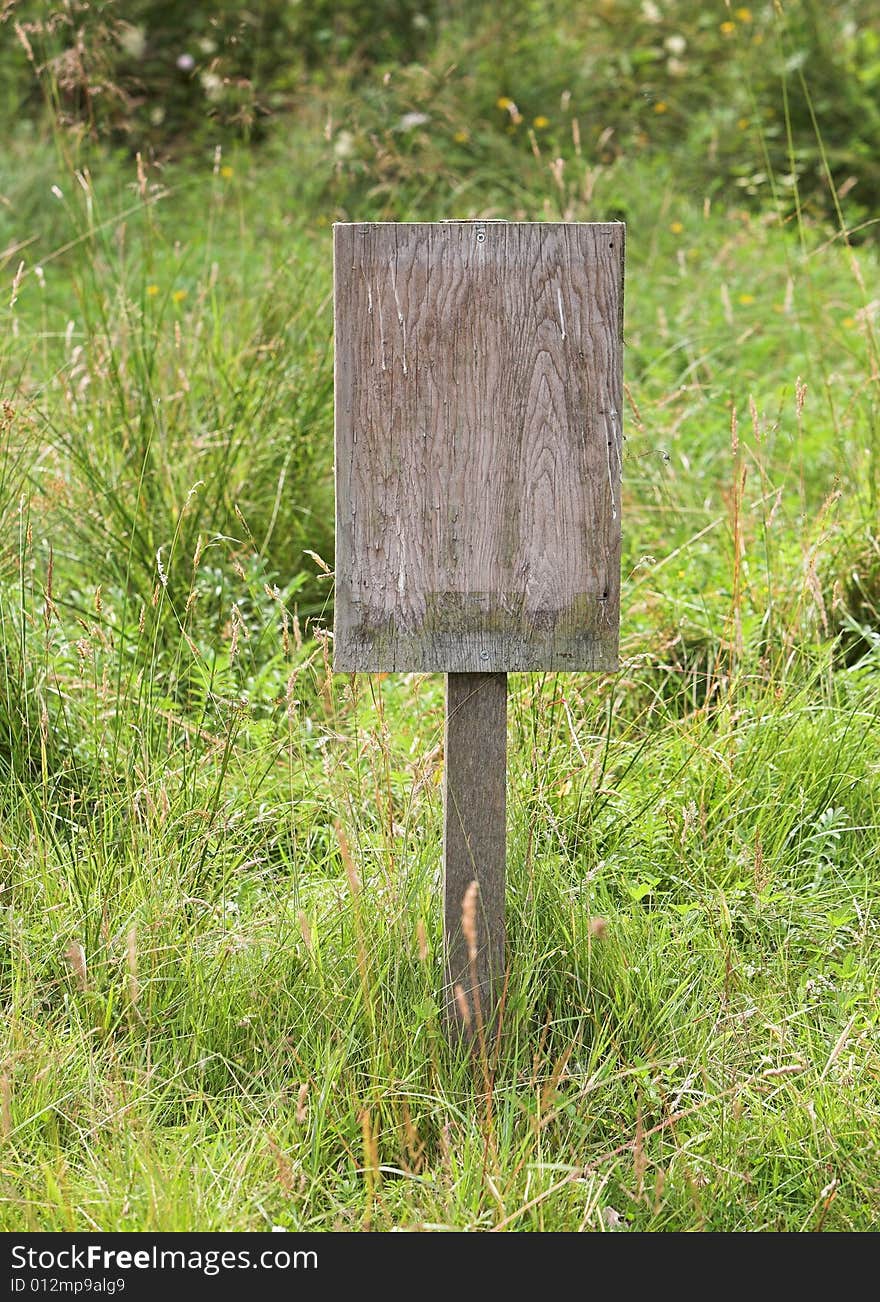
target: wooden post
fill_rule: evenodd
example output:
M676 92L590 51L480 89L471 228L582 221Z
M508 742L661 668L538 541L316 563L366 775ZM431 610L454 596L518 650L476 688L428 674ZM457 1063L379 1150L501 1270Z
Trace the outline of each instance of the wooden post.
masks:
M447 674L444 836L444 1005L453 1035L490 1029L505 974L504 881L505 876L506 674L517 671L616 671L618 661L624 227L617 223L538 223L473 221L429 223L342 223L334 232L336 557L334 668L343 672L424 672Z
M444 799L444 1003L448 1025L478 1042L492 1029L505 969L506 766L507 674L451 673L446 676Z

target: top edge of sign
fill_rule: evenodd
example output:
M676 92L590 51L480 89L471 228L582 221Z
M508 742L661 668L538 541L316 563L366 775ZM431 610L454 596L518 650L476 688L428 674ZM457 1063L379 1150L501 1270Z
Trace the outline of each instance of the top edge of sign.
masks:
M626 223L614 220L594 222L552 221L522 221L492 218L454 218L431 222L427 221L395 222L369 221L333 222L333 228L362 227L446 227L459 225L478 226L496 225L494 226L563 227L567 228L576 227L625 228Z

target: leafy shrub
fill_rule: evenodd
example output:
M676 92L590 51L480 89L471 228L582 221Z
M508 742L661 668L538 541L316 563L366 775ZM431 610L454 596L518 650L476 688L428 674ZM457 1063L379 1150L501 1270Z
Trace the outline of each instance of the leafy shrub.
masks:
M196 0L184 6L172 0L135 0L122 6L115 0L73 0L64 6L32 0L13 0L4 10L2 21L15 28L18 38L4 58L9 109L16 99L29 114L38 110L40 85L63 121L159 148L182 143L178 137L208 122L252 134L271 111L288 106L307 76L314 76L322 66L349 60L371 63L381 59L411 60L424 51L430 26L430 5L404 0L367 4L360 0L318 0L307 5L295 0L260 0L245 8L228 0Z

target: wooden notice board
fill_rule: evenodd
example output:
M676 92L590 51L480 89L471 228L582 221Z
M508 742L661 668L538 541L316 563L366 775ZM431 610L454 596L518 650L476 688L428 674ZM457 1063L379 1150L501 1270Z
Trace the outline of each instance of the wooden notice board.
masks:
M522 670L615 670L618 655L624 231L623 224L450 221L438 223L354 223L335 226L336 568L334 667L342 671L421 671L488 674Z

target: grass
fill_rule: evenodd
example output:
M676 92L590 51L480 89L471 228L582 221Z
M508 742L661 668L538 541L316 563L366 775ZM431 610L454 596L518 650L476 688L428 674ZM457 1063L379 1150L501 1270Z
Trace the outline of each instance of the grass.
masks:
M257 150L162 168L12 137L0 161L2 276L0 534L0 866L4 1024L0 1066L0 1226L8 1230L323 1229L863 1231L877 1228L880 774L877 497L876 249L808 211L726 197L682 187L663 150L605 161L504 142L470 162L426 135L421 158L386 140L351 162L320 101ZM629 222L623 651L619 675L516 675L510 679L510 979L503 1038L480 1064L446 1047L438 1020L442 685L436 676L332 676L325 630L332 601L330 223L335 217L438 218L450 213L588 219L622 211Z

